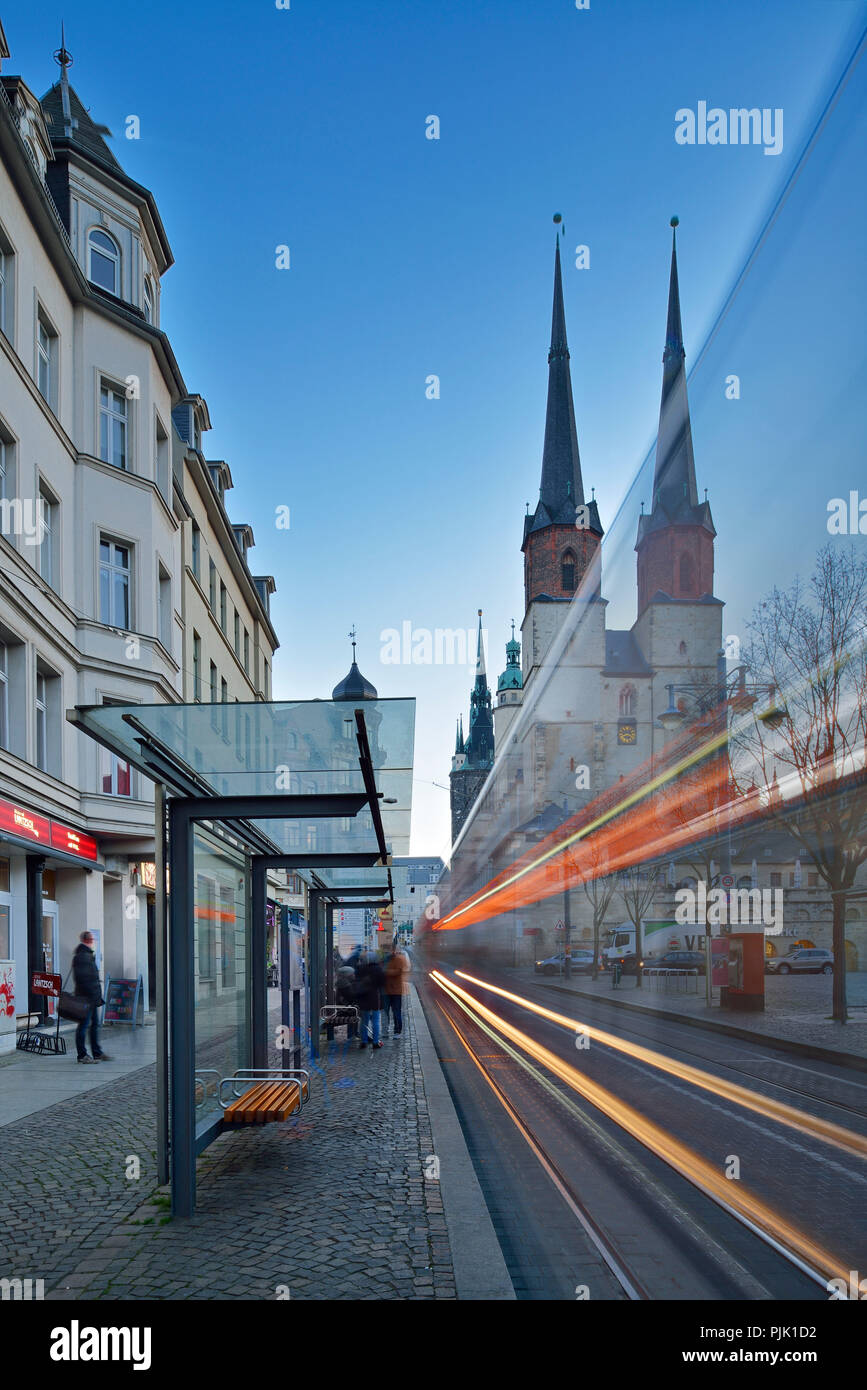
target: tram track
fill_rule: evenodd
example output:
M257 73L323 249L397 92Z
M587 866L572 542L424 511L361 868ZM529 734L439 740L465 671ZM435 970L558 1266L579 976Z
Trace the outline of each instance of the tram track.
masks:
M564 1096L558 1097L606 1152L607 1182L589 1181L586 1166L579 1185L567 1169L569 1165L531 1117L510 1072L508 1085L487 1063L484 1048L474 1044L473 1032L478 1029L541 1081L538 1071L508 1045L509 1024L502 1020L503 1031L476 1009L485 1007L469 995L460 1000L447 990L437 996L437 1005L464 1051L486 1083L626 1297L635 1300L684 1296L668 1292L647 1276L647 1259L639 1269L626 1247L635 1221L648 1222L651 1203L656 1226L672 1236L688 1272L692 1260L702 1279L717 1289L704 1297L766 1299L827 1297L827 1281L838 1263L822 1252L820 1262L809 1259L809 1242L800 1250L790 1248L784 1237L790 1232L762 1222L762 1204L754 1201L752 1214L708 1185L705 1175L687 1170L659 1148L647 1152L641 1134L612 1135L620 1120L594 1111L592 1121ZM589 1188L611 1200L611 1174L616 1172L620 1232L600 1212L599 1204L588 1195ZM693 1189L693 1200L684 1201L681 1183ZM708 1261L718 1269L719 1279L707 1278ZM667 1165L668 1179L660 1183L660 1162ZM626 1188L633 1205L625 1221ZM759 1242L766 1254L757 1258L752 1242ZM443 976L431 978L442 991ZM734 1238L732 1226L741 1227L741 1236ZM761 1268L762 1278L754 1277L751 1268ZM458 1022L458 1006L467 1017Z

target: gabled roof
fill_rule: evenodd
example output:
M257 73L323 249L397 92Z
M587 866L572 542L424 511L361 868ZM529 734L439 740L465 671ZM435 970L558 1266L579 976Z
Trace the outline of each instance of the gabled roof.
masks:
M641 677L650 677L653 673L653 669L646 660L637 643L632 630L610 630L605 633L606 650L605 665L601 674L612 676L629 675Z

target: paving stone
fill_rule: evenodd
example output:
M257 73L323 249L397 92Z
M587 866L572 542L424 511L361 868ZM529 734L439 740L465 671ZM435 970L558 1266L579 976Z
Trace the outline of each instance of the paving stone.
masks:
M401 1046L375 1055L336 1045L311 1067L313 1095L304 1116L288 1124L244 1129L218 1139L197 1162L197 1216L187 1223L163 1222L168 1211L156 1202L155 1068L150 1066L3 1127L0 1136L0 1226L4 1231L4 1259L15 1268L37 1267L46 1281L46 1299L274 1298L277 1284L288 1285L292 1298L320 1300L454 1297L449 1246L439 1189L424 1181L424 1159L432 1150L423 1077L412 1018L412 1000ZM139 1154L144 1172L136 1185L124 1178L127 1154Z

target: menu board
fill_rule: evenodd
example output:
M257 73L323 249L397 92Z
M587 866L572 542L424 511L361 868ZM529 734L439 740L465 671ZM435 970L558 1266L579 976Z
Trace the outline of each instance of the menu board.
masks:
M143 980L140 976L136 979L109 978L106 982L104 1023L122 1023L135 1024L142 995Z

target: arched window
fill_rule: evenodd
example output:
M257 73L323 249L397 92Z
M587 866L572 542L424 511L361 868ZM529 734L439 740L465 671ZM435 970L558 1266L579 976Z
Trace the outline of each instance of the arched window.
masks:
M91 282L114 295L119 295L120 273L120 254L119 249L113 238L100 228L94 226L88 234L88 277Z
M687 553L681 553L679 561L679 586L682 593L691 593L694 588L694 568L692 557Z
M573 592L576 586L575 576L576 560L574 553L571 550L567 550L562 557L561 564L561 584L564 591Z
M146 320L149 324L154 324L154 295L152 283L149 276L145 276L144 283L144 302L143 306Z
M635 713L635 704L636 696L635 687L631 685L627 685L621 688L619 699L619 711L620 717L625 718L634 717Z
M686 642L682 640L679 645L679 651L681 655L687 655L687 646Z
M752 879L751 875L742 875L737 880L737 889L752 889Z

